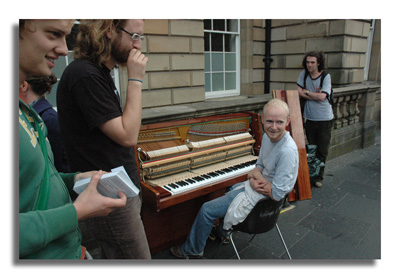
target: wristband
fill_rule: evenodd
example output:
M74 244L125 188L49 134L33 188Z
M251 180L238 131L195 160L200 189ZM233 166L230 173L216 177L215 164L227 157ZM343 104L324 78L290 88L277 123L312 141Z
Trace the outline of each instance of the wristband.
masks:
M137 81L141 83L143 83L143 81L138 79L128 79L128 81Z

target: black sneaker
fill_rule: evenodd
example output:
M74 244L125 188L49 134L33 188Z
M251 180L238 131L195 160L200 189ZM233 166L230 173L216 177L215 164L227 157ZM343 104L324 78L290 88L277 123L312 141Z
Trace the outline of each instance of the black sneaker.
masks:
M223 245L226 245L231 243L229 236L229 234L228 234L224 237L220 236L220 234L218 232L216 227L213 227L213 228L208 238L212 241L217 241L215 240L220 239Z
M203 257L203 255L184 255L181 250L181 247L179 246L175 246L170 248L171 254L178 258L183 259L202 259Z
M230 236L229 238L229 234L224 238L221 237L221 240L223 245L227 245L231 243Z
M208 238L212 241L216 241L218 237L218 233L215 227L213 227L211 232Z

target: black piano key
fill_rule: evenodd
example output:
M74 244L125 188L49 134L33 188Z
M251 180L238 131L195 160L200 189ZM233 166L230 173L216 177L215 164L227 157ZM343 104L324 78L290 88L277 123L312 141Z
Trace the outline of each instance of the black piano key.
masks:
M176 184L174 183L170 183L172 184L168 184L173 188L175 189L178 188L180 187Z

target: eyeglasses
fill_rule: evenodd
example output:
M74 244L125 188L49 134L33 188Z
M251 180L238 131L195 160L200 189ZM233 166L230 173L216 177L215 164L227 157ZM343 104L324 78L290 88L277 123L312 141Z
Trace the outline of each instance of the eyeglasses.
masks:
M144 36L139 35L141 34L133 33L133 34L127 31L123 28L120 27L119 29L123 31L131 36L132 40L137 41L140 39L142 41L144 40Z

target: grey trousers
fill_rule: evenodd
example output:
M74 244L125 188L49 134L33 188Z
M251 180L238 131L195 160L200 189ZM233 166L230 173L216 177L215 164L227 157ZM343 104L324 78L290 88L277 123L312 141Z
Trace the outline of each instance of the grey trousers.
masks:
M128 198L127 205L123 208L117 209L107 216L90 219L86 221L88 227L94 237L99 243L101 247L101 259L151 259L151 256L142 220L140 215L141 207L141 200L139 196L136 197Z

